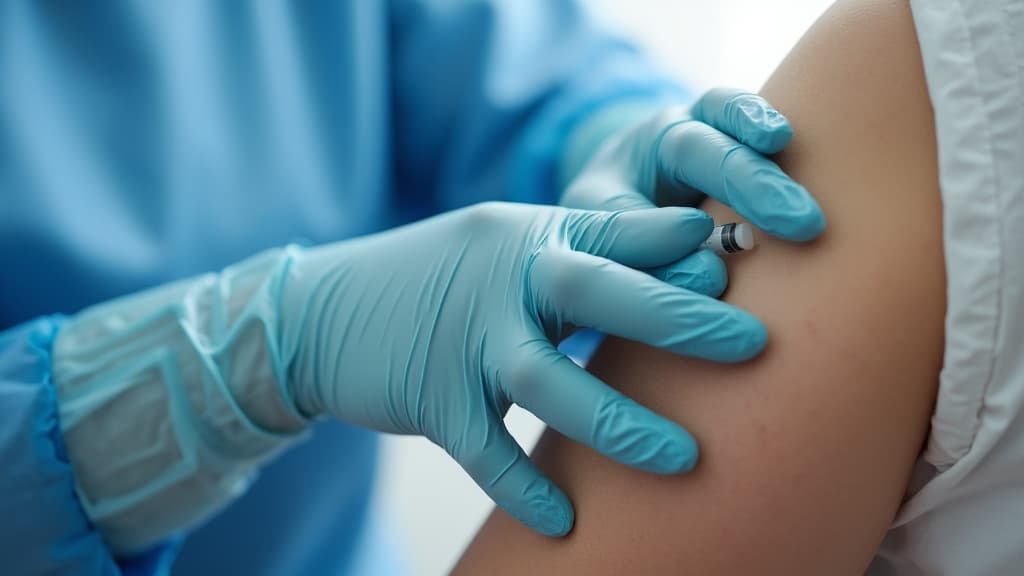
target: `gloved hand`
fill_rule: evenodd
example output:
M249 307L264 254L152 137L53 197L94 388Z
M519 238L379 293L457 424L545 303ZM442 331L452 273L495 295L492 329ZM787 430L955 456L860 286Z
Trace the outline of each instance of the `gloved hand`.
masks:
M557 352L555 344L577 326L587 326L683 354L723 361L741 361L763 349L766 328L749 314L703 294L718 294L724 285L724 268L707 265L708 251L692 252L712 230L708 215L688 207L615 212L571 210L559 207L491 203L468 208L379 234L308 249L290 247L264 252L223 270L96 305L66 320L54 343L52 372L67 455L75 469L76 493L85 512L115 553L137 553L208 516L239 495L256 470L272 455L301 436L310 417L328 415L383 431L424 435L448 451L498 504L533 528L550 535L564 535L573 525L572 507L565 495L536 469L504 428L503 417L512 402L518 403L561 432L625 464L661 474L685 471L697 462L697 444L683 429L622 396ZM681 272L663 282L640 270L669 265Z
M75 469L76 494L85 512L115 553L137 553L208 516L238 496L261 463L301 436L309 416L325 414L381 430L424 435L446 449L499 505L533 528L550 535L565 534L573 524L572 507L563 493L537 471L505 429L501 418L515 401L561 432L631 466L666 474L690 469L697 460L696 442L684 430L615 392L559 353L554 345L577 326L587 326L683 354L723 361L743 361L759 352L767 339L763 325L749 314L706 296L720 293L726 280L721 262L706 250L692 252L712 230L708 215L690 208L640 209L692 185L721 198L765 229L796 240L814 236L824 223L814 201L764 159L703 124L665 114L624 133L601 150L567 192L564 201L600 211L494 203L472 207L376 235L306 250L294 247L264 252L215 274L187 279L94 306L67 319L53 344L52 373L66 453ZM728 98L715 107L710 96L693 113L717 125L727 124L763 152L782 147L789 129L772 121L751 132L748 101ZM661 281L642 271L668 270Z
M514 401L563 434L625 464L661 474L689 470L697 460L697 445L687 432L613 390L557 351L557 341L575 326L587 326L683 354L721 361L744 361L762 350L766 336L764 326L748 313L690 290L718 293L723 279L697 275L681 276L699 285L673 286L636 270L676 262L693 251L712 230L709 216L689 207L619 212L599 212L489 202L380 234L308 250L296 256L284 281L279 304L283 348L296 347L288 377L297 407L309 416L325 414L382 431L426 436L453 456L492 499L520 521L547 535L565 535L573 524L572 506L562 491L539 472L506 430L502 418Z
M682 107L664 109L614 136L592 153L594 133L607 132L607 128L577 130L575 138L585 141L569 145L570 153L563 170L575 175L563 193L561 204L566 207L596 210L629 210L671 205L696 205L704 193L729 206L753 224L768 233L788 240L805 241L818 236L825 227L824 217L816 202L805 189L785 175L777 165L763 156L781 151L792 139L792 131L787 120L761 97L734 89L718 88L705 93L688 112ZM594 122L607 126L621 125L637 117L635 108L623 113L624 118L597 118Z

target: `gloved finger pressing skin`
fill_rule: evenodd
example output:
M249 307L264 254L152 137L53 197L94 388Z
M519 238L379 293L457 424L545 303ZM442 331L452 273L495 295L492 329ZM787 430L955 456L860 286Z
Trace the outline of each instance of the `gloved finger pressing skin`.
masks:
M522 355L517 355L517 365L504 377L503 385L512 400L538 417L559 432L623 464L653 473L670 474L692 470L698 460L698 447L693 437L679 425L656 414L615 390L560 353L543 338L537 337L524 346Z
M498 418L487 427L492 432L487 436L494 441L470 454L453 454L470 476L493 501L513 517L530 528L547 536L563 536L571 530L574 522L574 513L572 505L565 493L540 472L512 437Z
M763 154L774 154L783 150L791 141L793 133L787 119L760 96L742 90L731 88L714 88L703 94L691 109L691 114L694 119L705 123L724 133L731 135L740 142Z
M720 297L727 287L727 273L725 264L719 256L709 249L701 249L678 261L666 266L645 270L651 276L678 288L689 290L714 298Z
M540 306L542 324L554 318L579 327L588 327L684 355L722 362L744 361L758 354L766 344L767 336L765 326L749 313L713 298L672 286L645 273L590 254L554 249L537 252L530 270L530 286Z
M787 240L804 241L815 238L823 231L825 224L824 216L814 198L801 186L784 174L776 164L743 144L702 122L688 121L674 126L665 135L658 150L658 167L660 180L674 186L695 188L731 207L754 225L768 233Z
M714 224L710 216L698 209L677 207L615 212L589 211L576 211L571 214L567 223L569 248L601 256L631 267L647 268L667 265L694 251L711 234Z

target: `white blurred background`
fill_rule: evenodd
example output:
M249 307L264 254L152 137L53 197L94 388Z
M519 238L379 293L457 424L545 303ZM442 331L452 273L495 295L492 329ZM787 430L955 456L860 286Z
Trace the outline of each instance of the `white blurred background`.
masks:
M589 0L595 12L647 49L663 68L684 80L698 92L720 84L757 90L797 40L833 0L676 0ZM404 551L406 557L402 563L413 576L431 576L447 573L491 509L490 501L444 452L422 439L389 436L384 439L379 477L371 513L380 515L394 537L396 548ZM528 449L539 439L543 426L531 415L514 407L505 420L516 437Z

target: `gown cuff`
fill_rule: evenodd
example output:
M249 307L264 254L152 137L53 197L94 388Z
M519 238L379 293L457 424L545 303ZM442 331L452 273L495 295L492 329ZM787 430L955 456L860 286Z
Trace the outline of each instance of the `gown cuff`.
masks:
M51 379L51 347L64 319L56 316L40 318L0 332L0 410L4 415L4 424L0 429L0 453L5 469L0 478L0 527L0 557L5 558L5 566L14 573L34 574L51 573L114 576L124 574L147 576L168 573L177 548L175 541L164 542L152 548L143 557L115 558L84 512L76 495L74 471L67 458L60 425L55 391Z

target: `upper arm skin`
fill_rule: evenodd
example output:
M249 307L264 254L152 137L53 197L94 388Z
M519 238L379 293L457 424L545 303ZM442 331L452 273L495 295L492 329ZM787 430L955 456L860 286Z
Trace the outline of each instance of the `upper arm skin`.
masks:
M800 246L764 237L756 251L728 258L731 286L725 299L757 314L769 326L769 349L753 362L730 366L689 359L620 340L607 341L590 366L598 376L695 433L701 445L701 462L689 475L657 476L627 469L548 430L533 457L573 499L577 514L575 529L566 539L548 539L534 534L498 510L491 516L456 569L465 574L863 574L898 508L915 459L926 436L942 358L945 283L933 121L908 5L896 0L840 1L810 30L765 86L761 93L791 120L796 138L778 163L817 197L830 223L820 240ZM705 204L720 223L736 217L718 203Z

